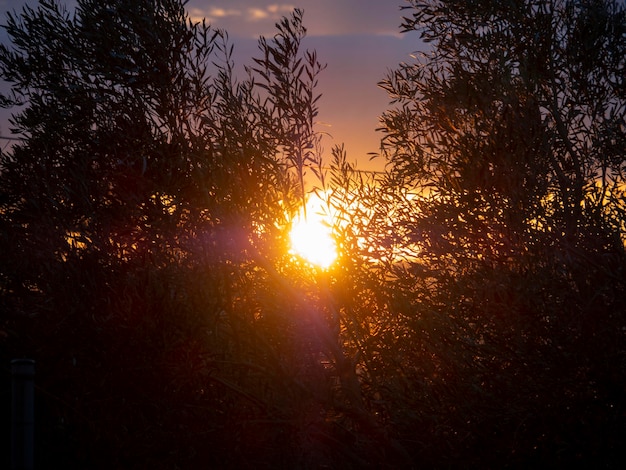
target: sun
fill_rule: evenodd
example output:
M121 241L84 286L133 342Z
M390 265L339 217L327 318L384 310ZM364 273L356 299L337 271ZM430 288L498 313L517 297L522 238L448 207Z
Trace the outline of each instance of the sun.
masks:
M307 204L306 217L303 210L293 222L290 234L291 252L303 258L312 264L320 267L324 269L330 267L337 257L337 250L336 243L332 235L329 218L323 211L321 199L317 196L313 195L309 200Z

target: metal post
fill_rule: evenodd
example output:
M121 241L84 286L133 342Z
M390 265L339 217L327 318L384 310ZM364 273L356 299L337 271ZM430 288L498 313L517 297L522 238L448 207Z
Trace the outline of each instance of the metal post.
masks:
M16 359L11 361L12 383L12 424L11 447L11 470L32 470L34 466L34 383L35 361L28 359Z

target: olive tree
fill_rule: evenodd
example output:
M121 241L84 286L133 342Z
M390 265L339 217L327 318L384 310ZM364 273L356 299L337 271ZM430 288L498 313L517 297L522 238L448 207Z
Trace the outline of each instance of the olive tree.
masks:
M574 256L578 249L622 251L620 215L623 211L622 190L626 107L624 101L624 10L620 2L593 1L585 2L550 1L530 2L460 2L413 2L403 26L406 31L417 30L429 48L418 59L391 72L382 85L399 106L384 115L386 153L395 171L418 191L424 243L433 250L445 251L449 244L462 247L475 259L498 262L525 248L569 253ZM430 213L432 230L426 225Z
M1 99L4 106L17 106L10 125L21 140L0 155L1 267L3 355L34 357L38 362L38 383L42 392L38 420L42 438L37 458L83 467L177 466L246 466L248 457L273 465L297 465L312 457L308 420L325 425L311 398L319 369L307 330L297 317L288 284L286 236L289 220L300 205L302 174L318 160L315 126L317 77L322 68L314 52L302 51L301 42L306 34L300 9L278 22L275 37L259 40L259 55L241 76L236 74L227 32L190 20L180 0L81 1L70 11L56 1L43 1L8 15L5 27L11 43L0 47L0 75L10 88Z
M412 60L389 72L380 85L389 93L392 107L381 116L382 152L389 171L370 184L338 159L335 171L345 189L335 197L337 207L346 207L346 201L363 200L366 210L344 213L347 222L338 230L361 256L340 273L350 290L346 304L345 335L357 354L364 394L416 460L433 467L568 464L579 463L617 465L624 457L617 439L597 440L596 435L615 436L624 431L624 421L615 417L626 375L623 365L624 297L624 173L626 158L626 104L624 90L626 46L626 13L621 2L548 0L503 2L487 1L409 1L404 10L403 31L420 33L421 49Z

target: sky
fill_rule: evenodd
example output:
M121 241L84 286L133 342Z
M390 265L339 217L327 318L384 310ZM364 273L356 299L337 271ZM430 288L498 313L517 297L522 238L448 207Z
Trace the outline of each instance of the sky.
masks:
M389 69L397 67L401 62L410 60L410 54L421 48L417 34L399 34L402 13L400 7L407 4L405 0L287 0L283 3L276 0L189 0L186 7L191 18L198 20L205 18L213 26L227 30L235 49L235 59L238 63L251 64L251 58L257 54L257 41L260 35L271 37L275 32L274 24L283 16L288 15L295 6L304 10L304 24L307 29L307 37L303 44L305 49L316 50L319 60L328 66L320 75L318 91L322 94L319 104L318 129L329 134L325 139L324 147L328 155L333 145L345 144L349 162L356 162L359 169L380 170L385 166L382 160L371 161L367 153L377 151L382 134L374 131L378 126L378 118L388 106L389 98L377 85ZM3 24L6 10L20 10L23 3L36 4L34 0L0 0ZM7 126L3 122L0 126L3 135L7 134ZM70 0L66 4L70 7L74 2ZM0 32L0 41L6 37Z

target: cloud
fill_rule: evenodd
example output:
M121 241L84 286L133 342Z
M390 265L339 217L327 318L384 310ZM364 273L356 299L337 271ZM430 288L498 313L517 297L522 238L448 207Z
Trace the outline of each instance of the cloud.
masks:
M212 7L209 11L208 16L213 17L221 18L233 16L237 16L241 15L241 11L236 9L227 9Z
M269 16L267 11L262 9L256 8L249 8L248 11L247 19L251 21L257 21L265 19Z
M212 2L208 0L190 0L188 8L195 10L193 16L201 19L205 15L210 23L217 27L225 29L235 36L257 37L261 34L274 34L274 23L284 16L288 16L296 7L304 9L304 23L310 36L338 36L353 35L398 36L399 27L402 17L400 6L406 0L237 0L217 0ZM204 15L199 12L204 10Z
M273 4L260 8L247 8L247 15L246 19L253 22L265 20L277 20L281 17L287 15L292 12L295 6L287 4Z
M188 8L188 13L191 20L198 23L204 19L209 23L216 23L225 20L242 16L242 11L238 9L228 9L217 7L204 8L196 7Z
M223 29L236 36L257 37L262 34L271 34L274 30L274 25L281 17L289 15L296 6L285 3L276 3L256 2L240 0L231 0L226 7L226 2L214 2L212 6L205 5L207 0L193 0L186 7L191 20L198 23L204 19L213 26Z
M295 8L295 6L282 4L283 5L276 4L272 4L267 7L267 10L274 15L279 14L289 13L291 11Z

